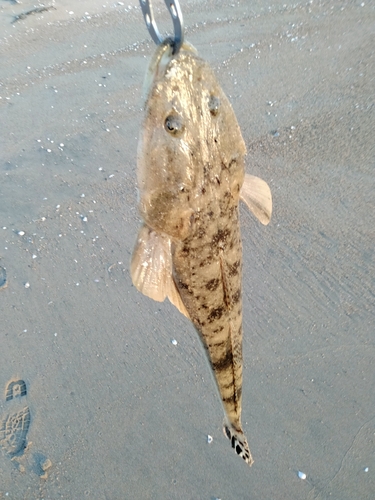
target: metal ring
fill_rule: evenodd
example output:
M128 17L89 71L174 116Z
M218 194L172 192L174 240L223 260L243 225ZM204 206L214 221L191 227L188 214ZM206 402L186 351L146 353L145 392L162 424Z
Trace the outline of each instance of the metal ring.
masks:
M177 54L182 46L184 38L184 29L182 13L178 0L165 0L165 3L171 16L174 28L174 38L170 39L173 46L173 54ZM152 38L157 45L161 44L169 38L163 39L157 27L153 13L151 4L151 0L139 0L147 28Z

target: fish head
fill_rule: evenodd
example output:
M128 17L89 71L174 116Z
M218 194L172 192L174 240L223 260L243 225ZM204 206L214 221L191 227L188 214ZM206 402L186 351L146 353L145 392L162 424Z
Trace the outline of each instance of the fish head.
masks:
M200 205L204 200L201 195L203 187L221 180L223 167L227 169L227 182L236 186L237 195L243 181L243 158L246 151L239 127L232 108L209 65L197 55L196 50L190 45L184 44L178 54L173 55L171 46L166 43L159 46L151 62L146 78L146 88L148 92L145 108L145 116L138 147L138 184L140 195L140 212L147 224L172 236L182 239L188 235L192 214L201 209ZM232 173L228 170L232 164Z

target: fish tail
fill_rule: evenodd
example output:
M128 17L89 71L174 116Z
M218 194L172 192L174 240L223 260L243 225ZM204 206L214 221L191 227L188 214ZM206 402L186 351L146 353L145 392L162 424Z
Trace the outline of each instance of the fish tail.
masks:
M241 456L250 467L254 463L246 437L242 430L238 430L234 428L230 423L224 422L223 431L225 435L231 442L232 447L240 457Z

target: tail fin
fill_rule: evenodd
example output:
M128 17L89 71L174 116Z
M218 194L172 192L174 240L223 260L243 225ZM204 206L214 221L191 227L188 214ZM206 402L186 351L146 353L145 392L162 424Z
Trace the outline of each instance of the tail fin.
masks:
M240 457L241 456L250 467L254 462L248 445L247 440L243 432L237 430L229 424L225 422L223 429L225 435L231 442L232 447Z

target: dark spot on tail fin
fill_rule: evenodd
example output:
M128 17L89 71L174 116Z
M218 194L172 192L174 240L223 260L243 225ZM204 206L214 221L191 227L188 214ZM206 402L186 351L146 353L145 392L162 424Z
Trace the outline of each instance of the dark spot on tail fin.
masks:
M229 426L224 425L223 429L224 433L228 439L231 439L231 433L228 427Z
M254 461L251 454L245 435L241 432L236 430L228 425L224 424L223 430L226 437L231 441L231 445L238 455L244 459L246 463L250 466L252 465Z

